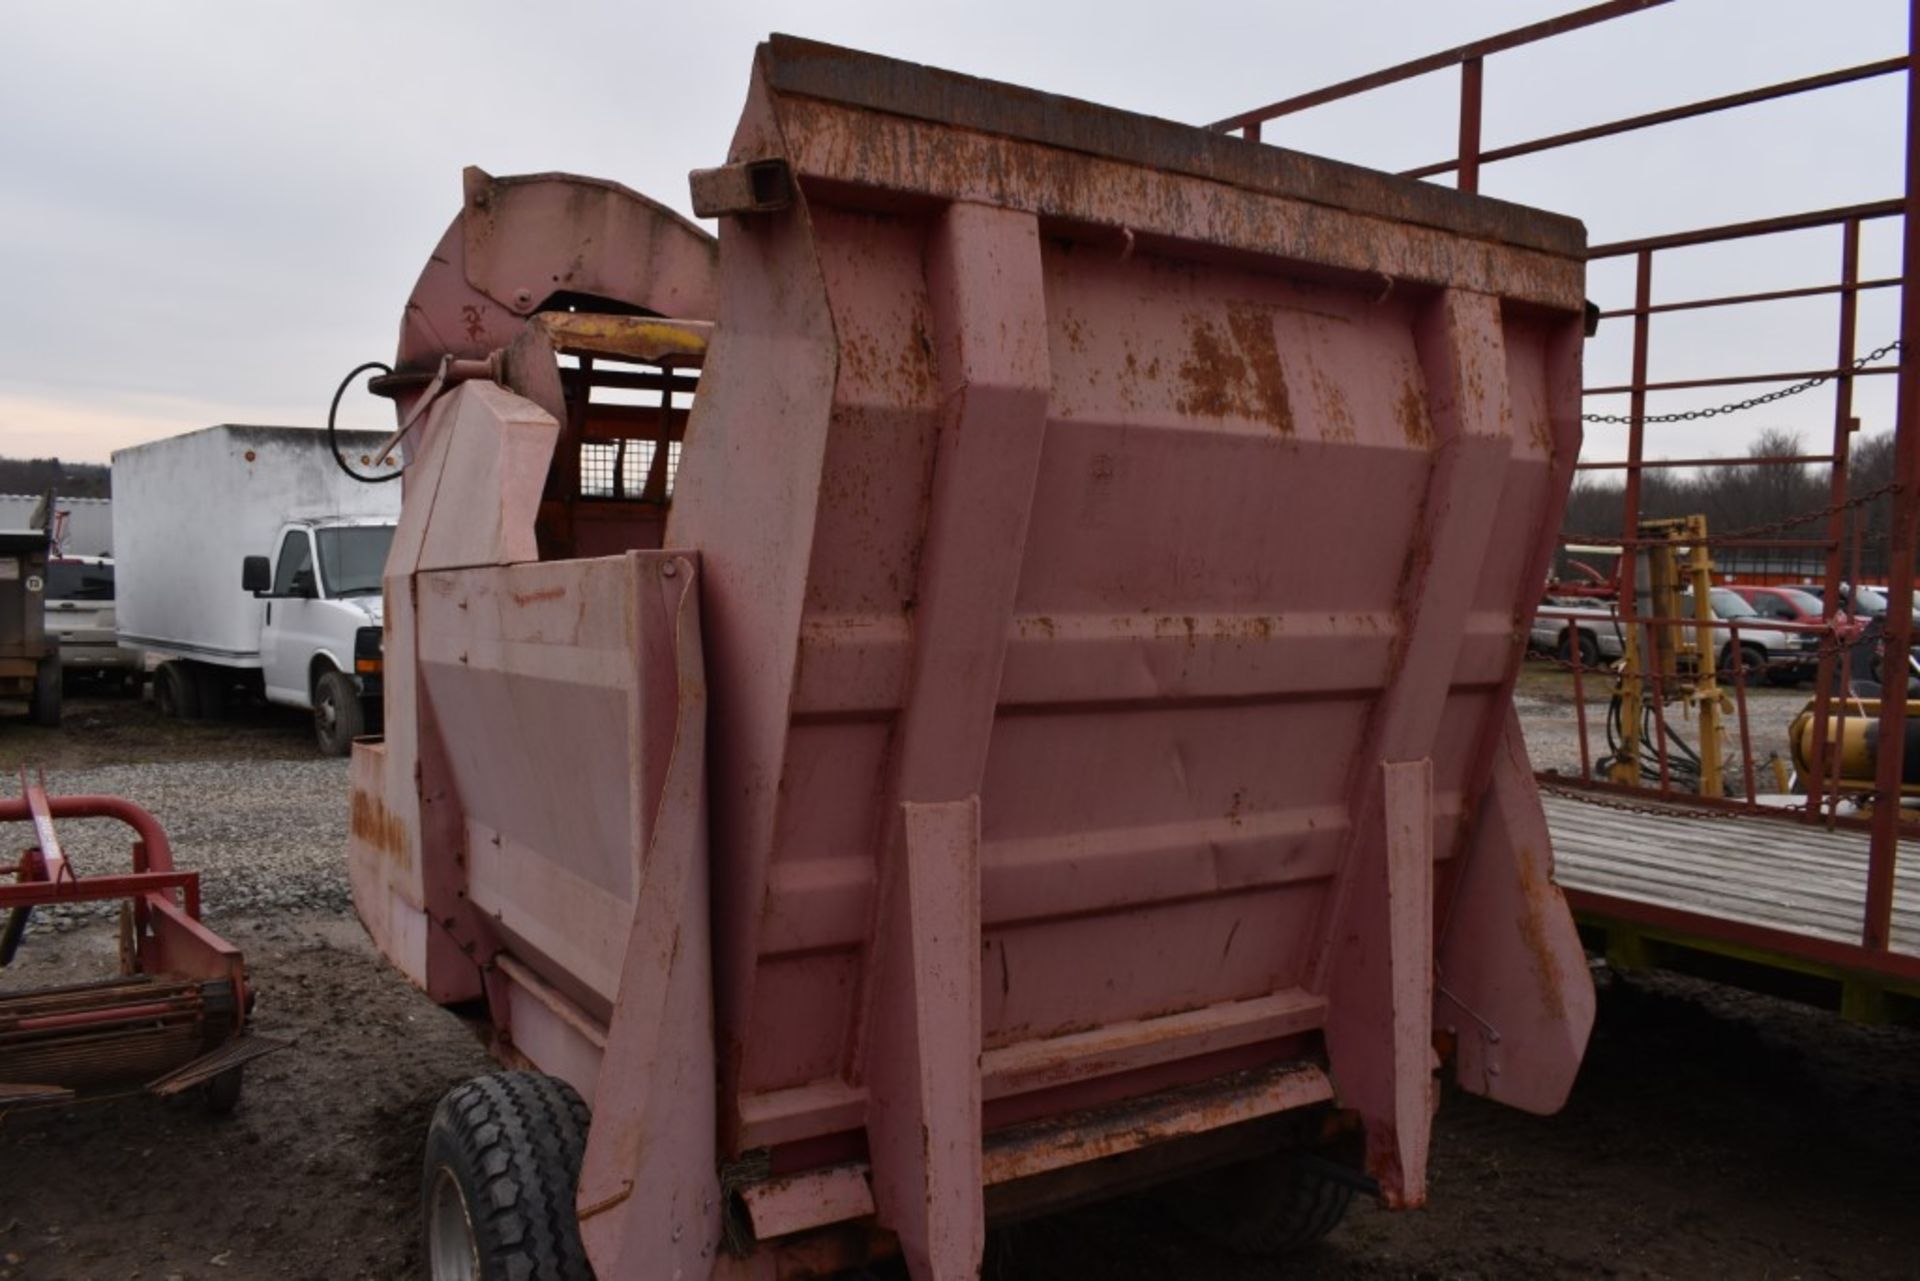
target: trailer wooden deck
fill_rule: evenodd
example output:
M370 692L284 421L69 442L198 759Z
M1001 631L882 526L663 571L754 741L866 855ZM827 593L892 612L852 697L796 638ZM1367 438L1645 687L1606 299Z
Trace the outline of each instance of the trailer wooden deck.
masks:
M1868 862L1868 835L1864 831L1827 829L1776 818L1617 801L1556 790L1542 793L1554 845L1557 877L1590 941L1604 947L1611 963L1623 968L1672 968L1836 1003L1848 1016L1877 1021L1920 997L1920 847L1904 841L1897 869L1890 950L1874 952L1861 945Z

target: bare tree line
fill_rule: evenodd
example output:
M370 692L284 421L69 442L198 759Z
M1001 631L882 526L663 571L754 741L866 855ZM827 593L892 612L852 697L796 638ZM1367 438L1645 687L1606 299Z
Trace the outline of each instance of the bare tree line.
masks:
M0 458L0 493L42 495L50 491L63 498L110 497L110 470L106 465L66 462L56 458Z
M1747 464L1691 469L1648 468L1642 472L1640 509L1643 519L1704 514L1711 534L1768 527L1795 517L1806 517L1779 531L1779 537L1792 540L1821 539L1828 533L1824 516L1831 502L1830 468L1820 465L1764 461ZM1570 539L1619 537L1623 534L1624 482L1616 472L1579 472L1562 529ZM1847 470L1848 495L1863 495L1890 482L1895 474L1892 432L1859 435L1851 444ZM1891 498L1884 495L1852 509L1848 541L1859 540L1862 576L1885 574ZM1726 549L1715 554L1718 561L1780 572L1815 565L1824 559L1819 549ZM1779 427L1764 429L1748 448L1749 459L1782 460L1804 456L1809 452L1800 434Z

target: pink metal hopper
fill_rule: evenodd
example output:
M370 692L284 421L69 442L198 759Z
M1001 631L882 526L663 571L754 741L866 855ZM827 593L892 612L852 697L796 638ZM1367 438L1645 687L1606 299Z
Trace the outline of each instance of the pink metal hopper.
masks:
M812 1276L897 1246L920 1281L977 1276L987 1218L1363 1136L1363 1171L1390 1205L1421 1203L1439 1064L1469 1090L1542 1113L1562 1104L1584 1048L1594 1003L1509 698L1578 451L1584 230L1574 221L1181 126L779 36L762 46L727 166L694 175L696 208L720 219L720 242L624 189L574 178L468 179L467 203L414 294L390 391L410 416L405 511L387 569L386 740L355 747L351 863L356 904L374 940L434 1000L484 1009L499 1058L570 1085L472 1087L443 1107L427 1178L430 1257L466 1223L484 1277L498 1248L473 1200L508 1195L457 1163L536 1089L564 1138L591 1106L575 1170L578 1244L541 1275L628 1278Z

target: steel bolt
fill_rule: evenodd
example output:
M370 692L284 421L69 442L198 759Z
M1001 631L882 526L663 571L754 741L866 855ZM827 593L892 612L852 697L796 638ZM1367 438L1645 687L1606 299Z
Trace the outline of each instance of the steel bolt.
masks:
M533 299L531 291L524 289L515 291L514 298L516 307L524 308L531 306Z
M661 572L663 577L670 578L677 576L677 562L669 561L662 566Z

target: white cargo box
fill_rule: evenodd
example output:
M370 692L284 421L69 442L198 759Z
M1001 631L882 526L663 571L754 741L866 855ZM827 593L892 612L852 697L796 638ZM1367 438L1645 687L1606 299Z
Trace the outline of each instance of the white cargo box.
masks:
M344 474L331 455L324 430L303 427L220 425L114 452L112 470L117 624L123 645L235 667L258 667L264 603L241 588L243 557L273 555L275 534L290 520L399 517L400 483L363 484ZM369 456L385 437L377 432L341 432L340 450L360 472L385 473Z

